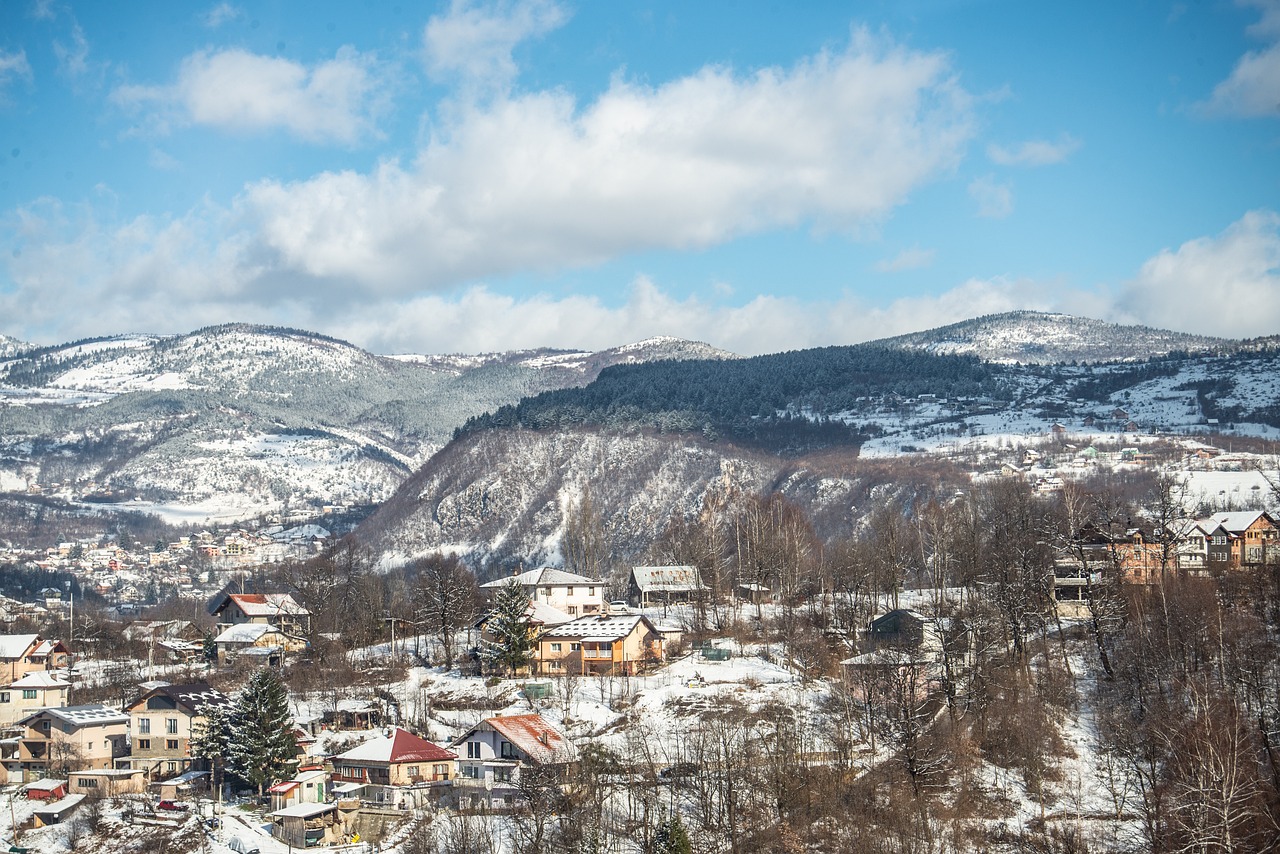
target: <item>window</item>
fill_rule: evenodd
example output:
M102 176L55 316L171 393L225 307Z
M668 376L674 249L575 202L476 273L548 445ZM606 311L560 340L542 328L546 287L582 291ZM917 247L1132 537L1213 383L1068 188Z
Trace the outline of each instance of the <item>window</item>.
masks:
M177 750L179 747L179 741L176 739L167 739L166 742L166 750Z
M588 590L588 596L594 596L595 592L594 587L589 587Z
M433 778L439 780L447 780L449 775L449 768L448 764L437 764L432 767Z
M562 652L562 644L554 642L550 644L550 648L552 652Z
M578 651L582 648L580 643L570 643L570 650L574 652Z
M139 734L146 735L151 733L151 720L148 718L141 718L139 721Z
M23 689L23 700L30 700L37 699L38 693L36 689Z
M178 734L178 718L168 718L166 721L166 732L169 734Z
M567 589L567 595L571 597L573 596L575 592L575 588L571 586L570 585Z
M508 767L500 767L495 769L495 780L499 782L510 782L512 778L512 768Z
M138 739L138 749L143 750L149 750L151 747L151 743L150 739Z
M477 741L467 742L467 758L472 759L477 759L481 757L480 748L481 744Z
M10 692L5 691L0 693L0 703L10 703Z
M479 778L481 769L476 766L468 765L462 767L462 776L472 779L476 779Z
M177 763L172 761L167 763L167 770L170 772L175 772L177 769Z
M512 743L504 741L500 745L500 754L501 758L508 759L516 758Z
M576 615L578 610L576 606L567 606L566 611L570 616Z
M406 769L407 774L411 777L415 777L419 776L419 766L407 766Z
M78 780L79 785L83 788L98 788L98 780L95 778L87 777L83 777Z

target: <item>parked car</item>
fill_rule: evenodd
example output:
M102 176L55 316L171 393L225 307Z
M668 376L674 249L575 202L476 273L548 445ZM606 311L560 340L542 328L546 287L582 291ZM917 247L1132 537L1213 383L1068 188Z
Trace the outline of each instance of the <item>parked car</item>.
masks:
M257 846L252 846L244 842L238 837L232 837L227 843L229 848L236 854L260 854L260 850Z
M168 800L160 800L156 806L156 810L173 811L187 811L190 809L189 805L183 802Z

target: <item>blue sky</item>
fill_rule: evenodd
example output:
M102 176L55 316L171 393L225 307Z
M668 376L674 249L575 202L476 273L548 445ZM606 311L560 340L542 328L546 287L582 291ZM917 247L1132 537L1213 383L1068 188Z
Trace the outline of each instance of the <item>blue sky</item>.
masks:
M39 343L126 332L176 333L231 320L295 326L345 338L377 352L474 352L540 346L601 348L660 334L699 339L745 354L855 342L1024 307L1231 337L1280 334L1280 0L1051 4L990 0L900 0L858 3L579 3L559 2L118 4L7 0L0 13L0 333Z

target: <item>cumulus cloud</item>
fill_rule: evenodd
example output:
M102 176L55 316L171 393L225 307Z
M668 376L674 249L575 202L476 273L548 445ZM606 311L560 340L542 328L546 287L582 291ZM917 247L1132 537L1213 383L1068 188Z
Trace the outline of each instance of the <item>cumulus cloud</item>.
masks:
M979 217L999 219L1009 216L1013 209L1013 197L1011 185L997 181L993 175L986 175L973 180L968 187L969 196L977 203L977 213Z
M384 75L374 58L344 46L333 59L309 67L287 59L256 54L238 48L198 52L183 59L176 83L164 86L125 85L112 92L113 101L123 106L157 111L157 126L164 128L171 122L202 125L235 132L249 133L280 129L308 142L335 142L351 146L376 133L376 121L386 107Z
M7 88L16 80L20 79L30 82L33 78L32 70L26 56L25 50L21 49L15 52L0 51L0 106L8 102Z
M592 263L643 249L704 247L764 229L811 223L822 229L854 231L886 215L914 189L956 165L972 132L970 100L954 83L942 55L912 52L860 35L846 52L819 55L790 69L767 69L745 77L714 67L654 89L617 79L599 99L582 109L564 92L539 92L463 108L452 124L434 137L411 165L385 161L372 173L326 173L298 183L261 182L249 189L240 205L257 221L259 252L277 266L321 279L352 281L372 290L439 289L482 277L529 269L551 270Z
M916 245L902 251L892 258L883 259L874 266L878 272L897 272L925 268L932 265L936 251L932 249L922 249Z
M1013 146L1003 146L993 143L988 146L987 153L990 160L998 165L1011 166L1037 166L1057 164L1064 161L1080 147L1080 141L1069 135L1064 135L1057 143L1044 140L1028 140Z
M482 346L503 349L535 336L542 345L597 329L615 344L639 328L703 338L711 329L739 350L848 339L819 307L764 296L735 307L671 298L659 290L636 287L624 312L587 297L510 299L510 307L476 283L515 272L557 271L654 249L703 248L768 229L802 227L856 234L874 227L917 188L955 169L973 132L973 101L955 81L945 54L914 51L858 31L846 49L821 53L792 66L742 74L716 66L654 88L617 77L599 98L581 105L565 92L500 93L484 102L460 103L411 161L384 161L372 170L323 173L301 182L255 182L230 206L207 205L184 216L114 222L99 212L41 203L19 210L10 243L22 251L5 257L12 289L0 298L0 317L21 315L32 329L59 328L75 338L75 322L106 328L172 330L177 318L262 320L335 332L333 316L350 325L365 316L370 329L413 318L429 327L433 316L467 318L462 327L492 329ZM174 111L182 120L232 128L284 127L301 135L347 123L346 140L367 131L368 119L345 97L325 101L321 69L233 50L189 56L173 86L118 89L118 102ZM359 91L371 77L359 57L339 55L339 74L357 78L341 91ZM861 328L867 307L835 312L850 329ZM724 300L733 283L707 283ZM450 349L474 349L481 344L459 339ZM777 328L778 342L759 331ZM339 121L320 122L328 109Z
M1210 116L1269 117L1280 115L1280 3L1275 0L1240 0L1240 5L1256 8L1261 14L1260 20L1247 29L1248 35L1271 43L1259 50L1246 52L1237 62L1230 76L1216 86L1210 97L1199 105L1200 111Z
M1267 210L1251 211L1218 235L1187 241L1175 250L1165 249L1145 263L1134 280L1127 284L1117 307L1128 319L1154 326L1234 338L1276 334L1280 327L1280 214Z
M481 5L465 0L453 0L447 13L431 17L423 32L423 51L427 71L437 79L459 78L470 86L503 87L515 79L518 69L512 54L516 44L547 34L562 25L569 18L564 8L551 0L531 0Z

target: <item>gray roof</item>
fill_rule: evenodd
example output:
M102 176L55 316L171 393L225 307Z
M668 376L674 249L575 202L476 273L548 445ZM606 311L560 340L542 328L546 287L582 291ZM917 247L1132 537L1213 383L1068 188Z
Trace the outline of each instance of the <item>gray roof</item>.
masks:
M19 723L25 723L46 714L72 724L77 727L96 725L128 724L130 720L129 715L101 704L93 704L55 708L46 708L37 710L20 720Z
M686 592L704 589L698 569L687 565L678 565L674 566L643 566L633 567L632 574L637 587L645 593L665 592Z
M514 580L522 586L527 587L547 586L588 585L600 586L603 582L551 567L544 567L515 575L502 578L481 585L482 589L498 589Z
M615 640L630 635L638 623L643 622L656 633L656 629L646 617L637 614L617 615L604 615L586 616L562 625L550 628L543 634L543 638L576 637L597 640Z

